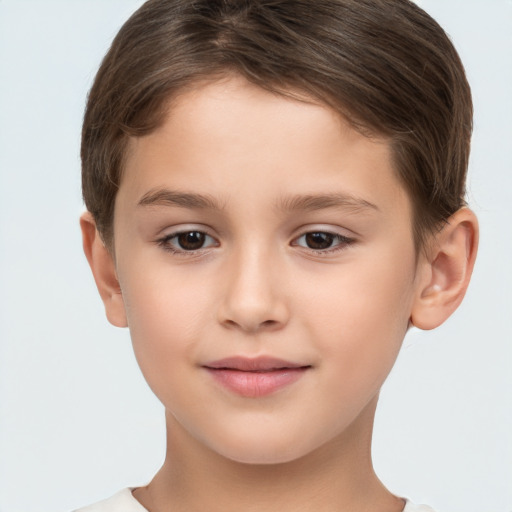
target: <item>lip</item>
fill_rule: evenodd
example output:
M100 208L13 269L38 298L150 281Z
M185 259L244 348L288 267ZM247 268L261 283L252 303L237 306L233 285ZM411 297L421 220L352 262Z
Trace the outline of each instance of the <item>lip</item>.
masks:
M292 384L301 378L311 366L296 363L272 357L249 358L243 357L231 357L207 363L203 367L213 378L217 382L232 392L242 396L255 398L270 395Z

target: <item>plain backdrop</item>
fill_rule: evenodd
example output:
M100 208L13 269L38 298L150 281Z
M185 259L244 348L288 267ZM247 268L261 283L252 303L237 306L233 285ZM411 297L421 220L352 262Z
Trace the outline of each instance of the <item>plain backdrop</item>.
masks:
M85 97L98 65L120 25L142 1L132 0L0 0L0 501L0 512L63 512L108 496L121 488L148 482L161 463L164 455L164 424L162 408L143 381L132 355L128 331L109 326L81 249L78 218L83 208L80 193L79 137ZM474 94L475 128L469 180L469 200L481 222L481 245L474 278L463 305L445 325L433 332L410 332L396 366L382 391L375 427L374 454L377 473L394 492L431 505L439 512L512 512L512 14L511 0L423 0L420 4L443 25L452 38L465 63Z

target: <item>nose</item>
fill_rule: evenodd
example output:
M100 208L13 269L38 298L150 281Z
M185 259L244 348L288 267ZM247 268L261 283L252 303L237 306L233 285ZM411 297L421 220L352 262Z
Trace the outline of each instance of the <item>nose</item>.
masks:
M241 254L236 255L227 263L223 292L218 311L220 323L227 328L240 330L249 333L278 330L288 323L289 311L285 290L276 260L272 255L253 247L252 249L248 248Z

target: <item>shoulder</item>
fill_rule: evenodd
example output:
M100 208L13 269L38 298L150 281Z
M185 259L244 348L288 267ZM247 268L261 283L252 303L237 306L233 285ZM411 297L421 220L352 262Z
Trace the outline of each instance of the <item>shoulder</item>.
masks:
M130 488L126 488L109 498L95 504L84 507L74 511L75 512L148 512L133 496Z
M428 506L424 505L417 505L413 503L408 500L406 500L406 505L403 511L404 512L434 512L434 510Z

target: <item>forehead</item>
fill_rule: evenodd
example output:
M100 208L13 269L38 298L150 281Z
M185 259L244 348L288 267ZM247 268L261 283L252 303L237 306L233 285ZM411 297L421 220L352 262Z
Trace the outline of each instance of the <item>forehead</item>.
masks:
M196 86L174 97L170 103L164 123L150 135L130 140L120 195L130 194L132 202L137 202L152 190L169 186L182 191L192 190L207 194L216 193L221 201L232 201L245 194L244 201L250 201L257 191L265 191L264 196L275 201L278 196L309 193L313 194L331 192L334 182L339 183L339 192L360 198L374 204L386 202L392 205L404 192L392 168L389 142L383 138L368 138L357 131L337 112L325 105L302 96L289 97L266 91L237 76Z

